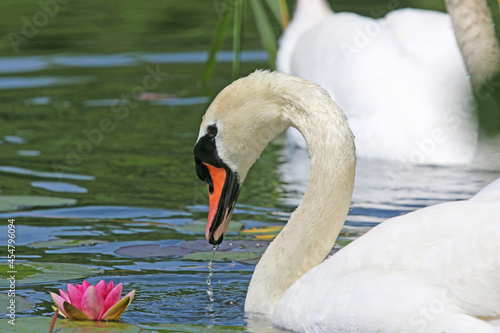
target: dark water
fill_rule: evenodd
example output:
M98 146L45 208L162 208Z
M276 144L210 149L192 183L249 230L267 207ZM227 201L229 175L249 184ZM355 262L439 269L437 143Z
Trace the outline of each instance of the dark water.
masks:
M268 147L247 178L233 220L240 223L226 237L227 248L221 248L216 257L212 279L214 302L208 298L206 281L208 257L192 256L212 250L204 240L204 224L208 210L206 188L195 176L192 151L201 118L212 96L231 81L229 53L221 54L216 74L207 88L200 81L203 63L217 17L216 2L186 1L153 1L148 4L128 1L118 3L107 1L70 2L31 38L15 52L6 34L21 31L24 17L32 18L41 8L27 1L0 3L2 37L0 65L0 185L1 195L49 196L77 200L67 208L42 207L42 203L1 214L0 256L7 256L7 219L16 218L16 265L28 262L76 263L100 269L102 273L87 277L92 284L104 279L123 283L125 291L136 290L136 297L122 318L123 322L153 331L240 330L247 326L243 309L246 291L256 260L267 244L268 239L237 230L283 225L301 198L307 179L307 156L300 152L289 150L280 137ZM440 202L467 198L500 174L492 172L472 170L465 167L418 167L396 163L359 160L352 209L338 243L343 246L387 218ZM36 304L34 308L18 313L19 317L52 315L50 292L65 288L67 281L43 281L17 285L17 294ZM245 53L242 75L267 66L263 51ZM367 14L388 7L381 1L371 7L368 1L357 1L352 9L349 2L338 3L338 10L350 9ZM32 243L57 239L92 241L85 246L37 245ZM250 17L245 50L260 49ZM240 255L224 259L224 252ZM80 284L83 278L68 281ZM418 5L428 8L424 0Z

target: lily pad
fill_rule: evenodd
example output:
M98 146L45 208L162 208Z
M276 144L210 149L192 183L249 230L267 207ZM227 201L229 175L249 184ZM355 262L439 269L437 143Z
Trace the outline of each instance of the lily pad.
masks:
M209 243L205 240L193 240L189 241L185 241L180 244L180 248L188 250L191 252L203 252L210 251L213 249L213 245ZM224 246L225 242L224 242L220 244L219 249L223 246Z
M204 234L206 227L206 221L195 220L195 221L190 222L180 226L175 226L175 230L182 233L197 234ZM225 234L237 233L244 228L244 224L236 221L232 221L229 225L228 229Z
M262 253L266 249L270 242L263 241L243 240L237 240L233 241L229 240L225 240L218 247L217 251L229 251L237 249L245 250L249 252ZM185 241L180 244L180 248L189 250L193 252L206 252L212 250L213 246L204 240L194 240L190 241Z
M0 287L9 286L10 281L6 280L11 276L14 276L17 284L41 283L65 280L80 279L92 275L103 274L102 270L83 265L68 263L42 262L28 262L18 263L16 262L15 266L12 270L7 263L0 263ZM8 273L14 271L17 273Z
M257 253L237 251L223 251L219 252L216 252L215 256L215 260L241 261L245 261L253 259L259 259L261 256L261 254ZM183 258L191 260L202 260L204 261L212 259L212 252L193 252L195 253L190 253L184 256Z
M175 246L170 246L162 247L158 244L144 244L142 245L134 245L121 247L114 251L116 254L125 256L146 258L149 257L161 257L182 256L190 252L189 250L180 248Z
M53 240L33 242L26 245L35 248L52 248L71 247L86 246L90 246L98 244L109 243L106 241L101 240L85 239L51 239Z
M11 300L14 299L15 301L15 309L16 313L20 313L25 312L34 308L36 304L29 301L25 298L16 294L14 298L8 297L8 296L7 292L4 293L0 294L0 313L2 314L9 313L9 309L6 308L11 304Z
M19 210L37 207L56 207L73 205L77 204L75 199L55 197L41 196L0 196L0 211L10 211Z
M118 322L77 321L73 321L65 319L57 319L54 328L54 332L75 333L91 333L95 332L118 333L136 333L141 332L141 328L135 325ZM48 332L49 328L51 324L52 318L48 317L23 317L15 319L15 326L8 323L8 318L4 320L0 321L0 332L19 333Z

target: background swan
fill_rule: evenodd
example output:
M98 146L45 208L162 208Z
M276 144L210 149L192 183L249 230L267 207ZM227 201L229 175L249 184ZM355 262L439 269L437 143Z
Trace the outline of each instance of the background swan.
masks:
M473 98L466 68L456 41L449 14L433 11L408 8L391 11L381 19L368 18L352 13L332 13L325 0L298 0L294 19L281 38L277 61L278 70L300 76L317 83L326 88L349 117L349 123L356 137L357 155L361 157L408 161L412 164L433 164L448 165L473 163L477 141L477 121L474 115ZM288 141L305 148L302 136L295 131L288 131ZM487 23L479 24L474 38L468 38L469 48L477 47L477 31L492 30ZM479 167L500 168L500 159L491 158L480 163ZM453 7L470 5L469 10L483 1L449 1ZM469 28L461 32L472 35L470 19L460 21L467 23ZM473 63L485 63L484 59L476 58L469 61ZM473 10L463 11L470 17L475 15ZM500 147L494 152L500 156Z
M349 332L370 331L409 332L494 332L493 322L500 318L500 179L490 185L470 200L440 204L388 220L321 263L333 245L348 212L354 184L355 156L354 139L343 112L322 88L303 79L284 74L258 71L227 86L215 99L204 116L194 152L198 176L209 184L210 206L206 237L213 245L222 242L241 186L251 166L259 157L268 142L290 126L297 128L305 137L311 157L311 172L307 190L301 203L285 227L268 248L256 268L250 284L245 305L246 312L272 316L275 325L297 331Z

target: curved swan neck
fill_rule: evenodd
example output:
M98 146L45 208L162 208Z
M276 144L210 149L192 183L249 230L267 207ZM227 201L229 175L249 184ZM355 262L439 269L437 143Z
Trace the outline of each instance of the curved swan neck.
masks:
M245 310L251 313L271 314L282 295L295 281L312 268L321 263L333 246L347 215L351 201L354 182L355 164L354 138L348 126L346 117L343 112L329 96L327 92L318 86L301 79L292 77L292 79L280 85L281 91L277 92L283 99L283 121L298 129L304 136L308 145L311 159L311 170L307 190L301 203L293 214L285 227L268 248L256 267L247 295ZM293 81L302 81L300 85Z
M451 18L453 27L457 41L473 84L479 84L483 83L494 73L500 69L500 47L495 34L494 25L491 12L489 8L486 0L445 0L446 7Z

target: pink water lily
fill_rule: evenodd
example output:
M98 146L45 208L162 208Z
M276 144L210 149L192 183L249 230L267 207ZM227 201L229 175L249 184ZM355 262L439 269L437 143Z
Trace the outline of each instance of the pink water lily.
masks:
M85 281L81 284L72 285L68 283L66 292L60 288L60 295L52 292L50 294L57 307L56 308L64 317L75 320L118 320L131 302L135 294L135 289L120 299L122 291L122 282L115 286L111 280L108 285L104 280L102 280L94 286Z

